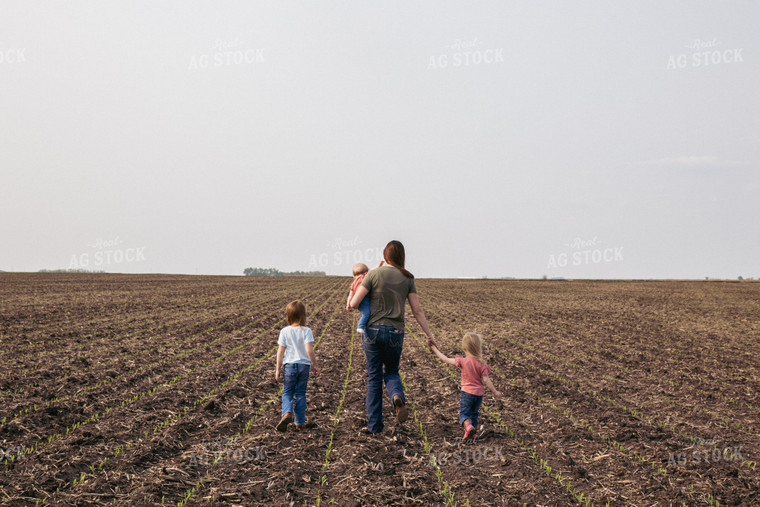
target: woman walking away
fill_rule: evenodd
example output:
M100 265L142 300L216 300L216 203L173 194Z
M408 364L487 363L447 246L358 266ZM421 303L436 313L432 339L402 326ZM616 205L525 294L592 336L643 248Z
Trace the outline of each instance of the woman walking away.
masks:
M395 410L398 423L402 423L409 417L399 371L399 364L403 346L405 302L408 298L412 313L427 337L428 348L437 345L428 324L417 294L414 277L405 267L405 251L402 243L394 240L388 243L383 251L384 265L368 272L349 304L349 309L356 309L368 293L370 298L370 315L365 334L361 335L367 362L368 377L366 403L368 422L368 433L380 433L384 427L382 418L383 396L383 381Z

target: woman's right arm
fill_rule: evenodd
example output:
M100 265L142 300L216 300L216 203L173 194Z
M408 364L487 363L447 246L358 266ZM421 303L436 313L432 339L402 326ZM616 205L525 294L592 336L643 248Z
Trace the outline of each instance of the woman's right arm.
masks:
M408 299L411 307L412 313L425 334L426 334L428 347L434 346L439 347L432 332L429 327L424 311L421 306L417 293L408 293Z

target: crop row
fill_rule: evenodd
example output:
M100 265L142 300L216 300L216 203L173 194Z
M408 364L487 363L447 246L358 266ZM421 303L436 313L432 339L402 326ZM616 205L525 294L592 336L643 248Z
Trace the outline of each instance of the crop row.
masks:
M631 416L651 425L657 425L664 429L668 429L674 434L681 436L690 442L695 442L696 438L685 433L666 423L661 423L650 417L646 417L638 411L616 401L606 395L602 395L595 390L588 390L576 383L552 371L544 369L533 364L531 360L515 354L508 353L491 342L491 346L506 357L536 371L541 375L551 377L570 389L575 390L587 396L605 401L627 416ZM659 473L666 475L665 461L660 462L644 456L623 445L608 435L599 433L597 429L597 434L601 440L606 442L612 447L626 454L631 454L634 460L642 465L647 463ZM594 434L594 427L586 421L574 415L566 408L562 408L554 401L546 395L533 391L543 403L562 415L566 416L571 422L575 422L579 428L583 428L590 433ZM754 470L754 462L742 459L735 462ZM459 322L468 319L452 312L451 312ZM512 385L519 385L517 379L507 379ZM734 456L732 454L727 461L733 461ZM482 320L478 320L479 326L483 327ZM720 452L726 452L723 448ZM527 392L528 388L523 387Z
M656 347L664 336L675 352L714 351L732 356L741 355L748 359L746 347L752 340L743 340L760 330L754 320L745 318L757 311L756 298L757 285L740 285L668 282L610 283L604 282L596 283L582 282L547 284L539 282L531 284L498 283L491 286L497 296L511 306L530 309L530 314L544 314L572 326L599 328L602 335L617 334L636 334L639 338L649 341ZM534 297L539 291L541 298Z
M110 455L100 459L89 466L89 472L83 472L72 481L61 485L57 492L75 487L81 484L88 477L92 477L101 472L104 468L121 454L135 446L138 438L147 437L152 433L156 433L175 423L193 409L220 390L238 380L241 375L256 368L266 359L271 356L276 347L269 350L263 355L247 366L230 375L226 379L198 398L191 403L179 409L160 423L153 425L151 429L141 430L132 441L123 442L112 451ZM189 371L175 377L170 380L166 386L174 385L191 373L197 373L214 363L218 362L247 347L263 336L275 330L285 319L281 319L268 329L260 333L253 338L215 358L207 361ZM334 292L316 309L311 313L317 313L329 301L335 297ZM104 474L107 479L107 473Z
M66 427L64 432L51 434L29 446L24 446L23 454L25 458L53 442L93 422L101 420L101 415L107 416L118 410L129 406L139 400L153 394L159 390L173 385L180 380L185 378L191 374L238 351L256 340L270 329L213 359L206 360L192 368L185 371L173 377L168 383L156 384L152 387L139 392L122 400L118 406L112 406L96 412L90 416ZM186 350L179 353L177 359L188 356L201 349L201 344L191 349ZM252 324L243 327L235 332L241 332ZM220 337L217 341L224 338Z
M575 341L578 347L594 349L602 358L609 358L610 353L622 364L632 357L645 352L647 368L661 361L666 363L662 371L677 372L679 377L688 379L687 386L695 381L720 383L724 387L734 388L736 375L753 377L753 370L745 364L733 364L741 356L745 361L754 357L747 351L740 353L735 350L726 351L728 355L720 354L720 348L709 341L711 347L705 351L705 345L697 339L677 334L678 324L667 327L660 326L656 334L649 333L648 328L656 325L656 315L648 314L652 322L647 322L647 326L642 326L641 315L632 321L632 325L627 327L613 319L612 323L608 320L601 321L597 318L583 318L583 326L573 323L572 315L562 316L560 321L555 314L546 314L542 308L534 306L536 301L515 302L511 292L507 297L504 291L497 291L494 298L500 302L499 315L539 326L542 333L548 328L556 327L562 324L576 329L566 337ZM710 374L696 376L681 369L682 365L710 366ZM510 306L530 306L531 310L527 314L516 315L506 311L503 307ZM637 340L618 343L608 337L618 335L621 331L635 336ZM671 353L667 355L661 354L663 339L667 340ZM728 381L712 377L721 372L731 379ZM589 331L589 327L602 335L598 338ZM733 375L733 369L742 370L741 374ZM588 307L580 315L589 315ZM750 389L748 393L758 394L756 390ZM718 353L718 358L712 356Z
M445 479L440 466L437 462L432 443L429 440L423 424L420 418L415 404L411 400L408 403L411 409L412 419L419 430L422 447L430 463L433 467L440 487L439 492L446 506L456 507L458 503L455 498L454 492ZM404 391L408 391L405 377L403 373L400 373L401 380ZM465 497L465 505L469 505L469 500Z
M566 385L583 393L605 401L614 407L651 424L666 430L691 442L699 440L698 438L686 432L667 422L658 421L654 417L643 415L642 409L632 407L630 402L620 402L606 395L602 395L594 389L584 389L579 383L572 381L553 371L534 366L530 361L519 358L520 362L544 375L552 377ZM507 335L496 332L495 334L520 347L539 355L547 357L551 360L582 371L591 375L597 375L594 371L576 365L557 355L537 348L525 343L518 342ZM651 397L659 399L675 406L684 405L679 402L664 397L656 393L651 393ZM731 421L719 417L712 411L701 406L700 410L731 426ZM756 465L754 461L742 459L739 464L753 469ZM460 314L447 310L450 313L460 319L467 319ZM617 381L618 380L603 374L604 379ZM741 429L743 425L734 423L733 426ZM584 374L581 378L586 378L589 376ZM483 320L479 320L481 328ZM693 410L689 407L685 408Z
M557 405L557 401L545 394L539 392L520 382L518 378L511 377L502 372L498 366L492 365L493 371L505 381L533 397L539 402L563 416L573 425L586 431L593 437L608 444L613 449L640 464L648 467L663 475L667 475L667 469L662 467L662 463L654 458L648 458L634 451L628 449L613 437L594 427L591 423L576 415L570 409ZM522 361L520 358L500 348L492 341L488 345L505 356L516 361ZM452 323L463 334L468 331L456 323ZM437 313L431 310L430 313L440 317Z
M70 346L58 348L46 347L38 351L33 351L33 365L29 357L18 354L4 362L9 363L13 360L15 364L9 364L5 367L6 371L0 374L0 378L13 375L17 378L22 378L29 374L42 369L54 361L62 366L78 361L84 361L93 351L98 354L103 354L113 349L122 348L125 341L131 337L144 333L143 338L137 340L138 343L153 336L153 331L164 329L170 325L183 320L182 317L167 321L156 315L160 323L132 330L127 335L109 334L88 341L93 335L69 337L62 337L60 341ZM8 394L23 392L23 388L11 388L4 391ZM186 327L193 325L193 319L197 319L197 314L189 319L190 323ZM83 353L75 353L76 351L90 347ZM108 344L104 347L99 347L103 344ZM56 358L57 354L64 356Z
M731 368L726 363L725 358L700 357L692 356L684 352L680 353L678 362L660 353L659 349L647 350L647 355L644 361L647 367L634 369L627 366L626 362L632 355L630 347L616 342L608 337L597 342L605 348L595 345L597 341L586 329L570 322L562 322L575 328L575 333L556 334L559 338L567 338L573 341L574 347L569 350L561 350L562 355L568 354L588 360L590 358L584 351L589 348L595 352L597 361L609 364L610 358L616 362L615 368L624 370L632 375L644 376L658 383L665 382L673 388L686 388L709 398L716 396L731 404L748 408L754 413L760 414L760 405L745 400L743 396L753 396L757 398L760 393L745 385L740 386L742 391L735 396L723 394L722 390L728 388L734 390L737 386L735 380L728 381L721 378L713 378L717 372ZM681 364L701 364L706 360L718 366L708 375L695 375L682 369ZM649 369L663 360L666 364L658 369L683 380L677 382L672 379L650 373ZM541 328L541 333L545 334L547 329L558 325L552 320L543 318L537 325ZM714 390L707 391L694 384L715 383ZM501 310L500 313L511 317L515 320L526 321L525 316L517 316ZM501 324L529 338L533 337L518 328ZM750 431L758 432L748 424L735 421L740 429L750 427ZM610 376L603 376L609 380L619 382L618 378ZM535 319L531 316L531 320L542 319L539 314ZM724 416L714 416L725 421Z
M123 337L115 330L116 334L112 334L93 340L82 340L93 335L88 335L81 337L76 333L71 333L60 339L64 343L70 345L61 349L54 349L48 346L34 355L39 364L39 359L55 354L66 354L66 358L78 360L86 355L79 354L75 356L71 352L88 346L100 353L113 348L118 348L125 339L137 334L146 333L145 339L151 336L151 332L160 329L165 329L173 324L184 320L188 324L181 328L198 325L196 309L192 307L187 308L183 306L178 309L169 309L158 312L154 311L148 320L152 321L148 326L137 329L131 330L129 335ZM253 298L249 296L231 298L224 304L218 307L229 306L237 308L254 304L258 301L260 292L255 292ZM23 370L10 369L2 376L37 370L39 366L27 366ZM175 313L178 311L191 314L189 318L183 316L168 320L163 316ZM24 364L24 358L16 354L12 357L20 364ZM204 306L200 303L199 307L206 311L210 311L209 305ZM111 344L108 348L96 347L103 343ZM323 282L317 290L322 290L327 284ZM78 337L81 341L75 342L72 337ZM158 324L151 326L156 320Z
M193 313L199 310L205 310L239 303L242 298L236 294L231 297L223 295L214 299L193 297L195 291L190 294L174 294L158 299L163 302L168 300L159 309L146 304L147 308L141 311L108 311L104 308L100 311L106 311L106 315L86 321L79 315L67 321L53 320L46 325L37 323L30 336L25 332L16 332L22 335L16 339L27 343L16 348L5 351L7 356L18 357L24 350L35 349L52 350L51 346L60 343L71 346L74 338L86 338L91 336L104 328L116 332L127 330L145 323L151 324L155 321L164 321L164 317L179 312ZM145 291L146 298L140 297L138 301L157 299L153 292ZM55 336L52 340L43 340L42 335ZM89 328L93 330L82 336L82 331ZM182 304L172 305L171 301L176 301ZM117 308L127 306L118 304ZM5 357L0 363L6 362Z
M327 469L330 463L329 459L333 446L334 436L339 420L339 416L344 404L345 398L347 394L350 374L352 363L354 347L354 325L352 325L349 353L345 378L337 407L333 418L333 422L328 443L327 444L324 461L322 466L321 475L316 498L316 505L320 506L322 501L321 494L322 488L327 482Z
M109 354L110 358L103 362L96 362L79 369L67 371L47 381L49 383L54 383L58 384L70 377L90 371L99 366L108 366L114 363L122 362L137 357L154 353L163 350L169 350L181 342L185 342L194 337L206 334L232 324L236 320L243 317L239 317L239 309L235 310L200 321L196 320L169 332L178 333L187 328L192 327L203 330L188 335L180 334L173 340L159 343L150 349L140 349L131 352L127 351L120 355ZM107 377L99 381L98 385L110 382L126 375L142 370L138 367L129 372L123 373L116 377ZM38 382L32 382L17 389L14 393L19 393L32 388L45 385ZM212 328L203 328L207 324L218 319L225 319L222 323ZM139 343L147 340L154 341L156 336L147 335L137 342ZM76 356L68 361L80 360L88 354ZM274 296L262 304L272 303L278 299ZM108 351L95 349L98 354L103 355ZM79 393L88 392L98 386L93 386ZM115 347L125 348L116 341ZM62 369L63 364L57 366ZM260 299L256 304L262 303ZM228 319L234 314L234 318ZM49 401L46 406L50 405Z
M278 398L282 396L283 386L279 386L278 391L269 398L247 422L243 430L237 433L235 437L230 437L229 442L234 441L234 438L242 435L248 432L254 423L267 407L275 403ZM178 507L182 507L202 486L205 480L211 477L219 460L216 458L202 479L194 486L186 491L182 498L177 504ZM318 348L337 312L341 309L343 305L339 304L328 319L314 345L315 350ZM264 358L271 358L279 346L275 346L266 354Z
M15 411L10 419L3 418L0 422L0 426L42 409L54 406L61 403L74 400L92 392L96 389L116 381L125 380L145 372L153 371L157 368L182 358L201 349L209 348L234 334L257 324L272 314L273 307L260 318L221 336L210 342L202 342L191 348L185 348L178 353L168 357L137 367L114 376L102 376L96 383L81 390L72 395L57 396L48 400L43 404L31 404ZM178 340L187 341L196 336L202 336L229 325L236 319L232 319L212 328L187 336L181 336ZM168 348L170 344L158 346L160 348Z
M101 275L95 278L75 275L64 275L57 280L35 275L26 275L17 283L8 283L8 275L1 275L4 283L0 284L3 318L0 322L0 336L23 335L32 332L34 337L51 329L78 332L86 326L102 327L125 314L118 311L125 309L129 315L151 315L169 313L180 310L199 302L198 309L212 305L227 298L236 299L245 288L252 287L255 292L266 292L273 288L282 288L283 281L259 278L254 280L241 278L229 279L199 276L192 277L169 275L150 277L145 276ZM35 289L30 293L26 293L30 288Z
M507 334L503 334L504 338L515 345L530 352L547 357L568 367L584 372L584 375L597 375L597 371L567 359L567 357L574 357L578 354L571 350L561 349L558 354L546 350L542 347L534 346L526 342L521 342L512 338ZM651 397L690 412L701 411L716 420L740 430L751 433L757 433L758 429L752 425L738 421L712 410L701 404L697 407L690 406L671 397L667 397L655 392L650 394ZM632 370L621 364L615 364L613 368L628 371L632 376L628 378L645 377L658 385L662 382L661 378L642 370ZM625 389L628 380L606 374L601 374L602 379L618 384L621 389ZM530 334L503 323L499 323L501 327L511 330L537 343L544 343ZM603 356L598 359L603 364L610 365ZM714 394L703 392L704 396L708 399ZM589 356L581 357L584 363L588 361ZM734 404L738 404L737 400L733 400ZM700 391L697 387L691 389Z
M537 456L534 450L523 440L517 438L515 432L505 423L497 412L491 409L487 403L483 402L481 408L494 419L505 432L506 434L515 439L518 444L527 452ZM455 373L445 364L435 359L434 361L443 368L450 377L455 385L459 386L459 376ZM421 349L425 350L427 347L411 329L407 326L406 331L414 340ZM567 492L574 495L580 495L583 493L577 492L575 488ZM431 462L440 470L437 462L434 458ZM449 497L453 502L453 496L449 493ZM444 493L449 490L445 487ZM427 447L426 452L431 451ZM426 308L426 313L430 310Z

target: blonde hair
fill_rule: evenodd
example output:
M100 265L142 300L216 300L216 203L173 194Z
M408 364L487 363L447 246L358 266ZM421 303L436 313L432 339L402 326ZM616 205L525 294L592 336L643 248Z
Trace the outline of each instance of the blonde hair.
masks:
M370 270L369 269L367 265L362 263L358 263L353 266L353 271L352 269L353 276L356 276L361 274L366 273Z
M482 347L483 337L479 333L469 332L464 335L462 342L462 347L465 352L481 363L483 362L482 355Z
M294 300L287 305L286 310L287 321L289 325L293 325L306 326L306 307L302 302L298 300Z

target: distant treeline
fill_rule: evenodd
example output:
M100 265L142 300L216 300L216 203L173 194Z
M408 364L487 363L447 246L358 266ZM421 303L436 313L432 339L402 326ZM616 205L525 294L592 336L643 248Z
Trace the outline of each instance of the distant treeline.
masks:
M42 269L38 271L41 273L105 273L105 271L99 270L77 269Z
M252 268L250 267L243 270L244 276L326 276L326 272L322 271L304 271L282 272L275 268Z

